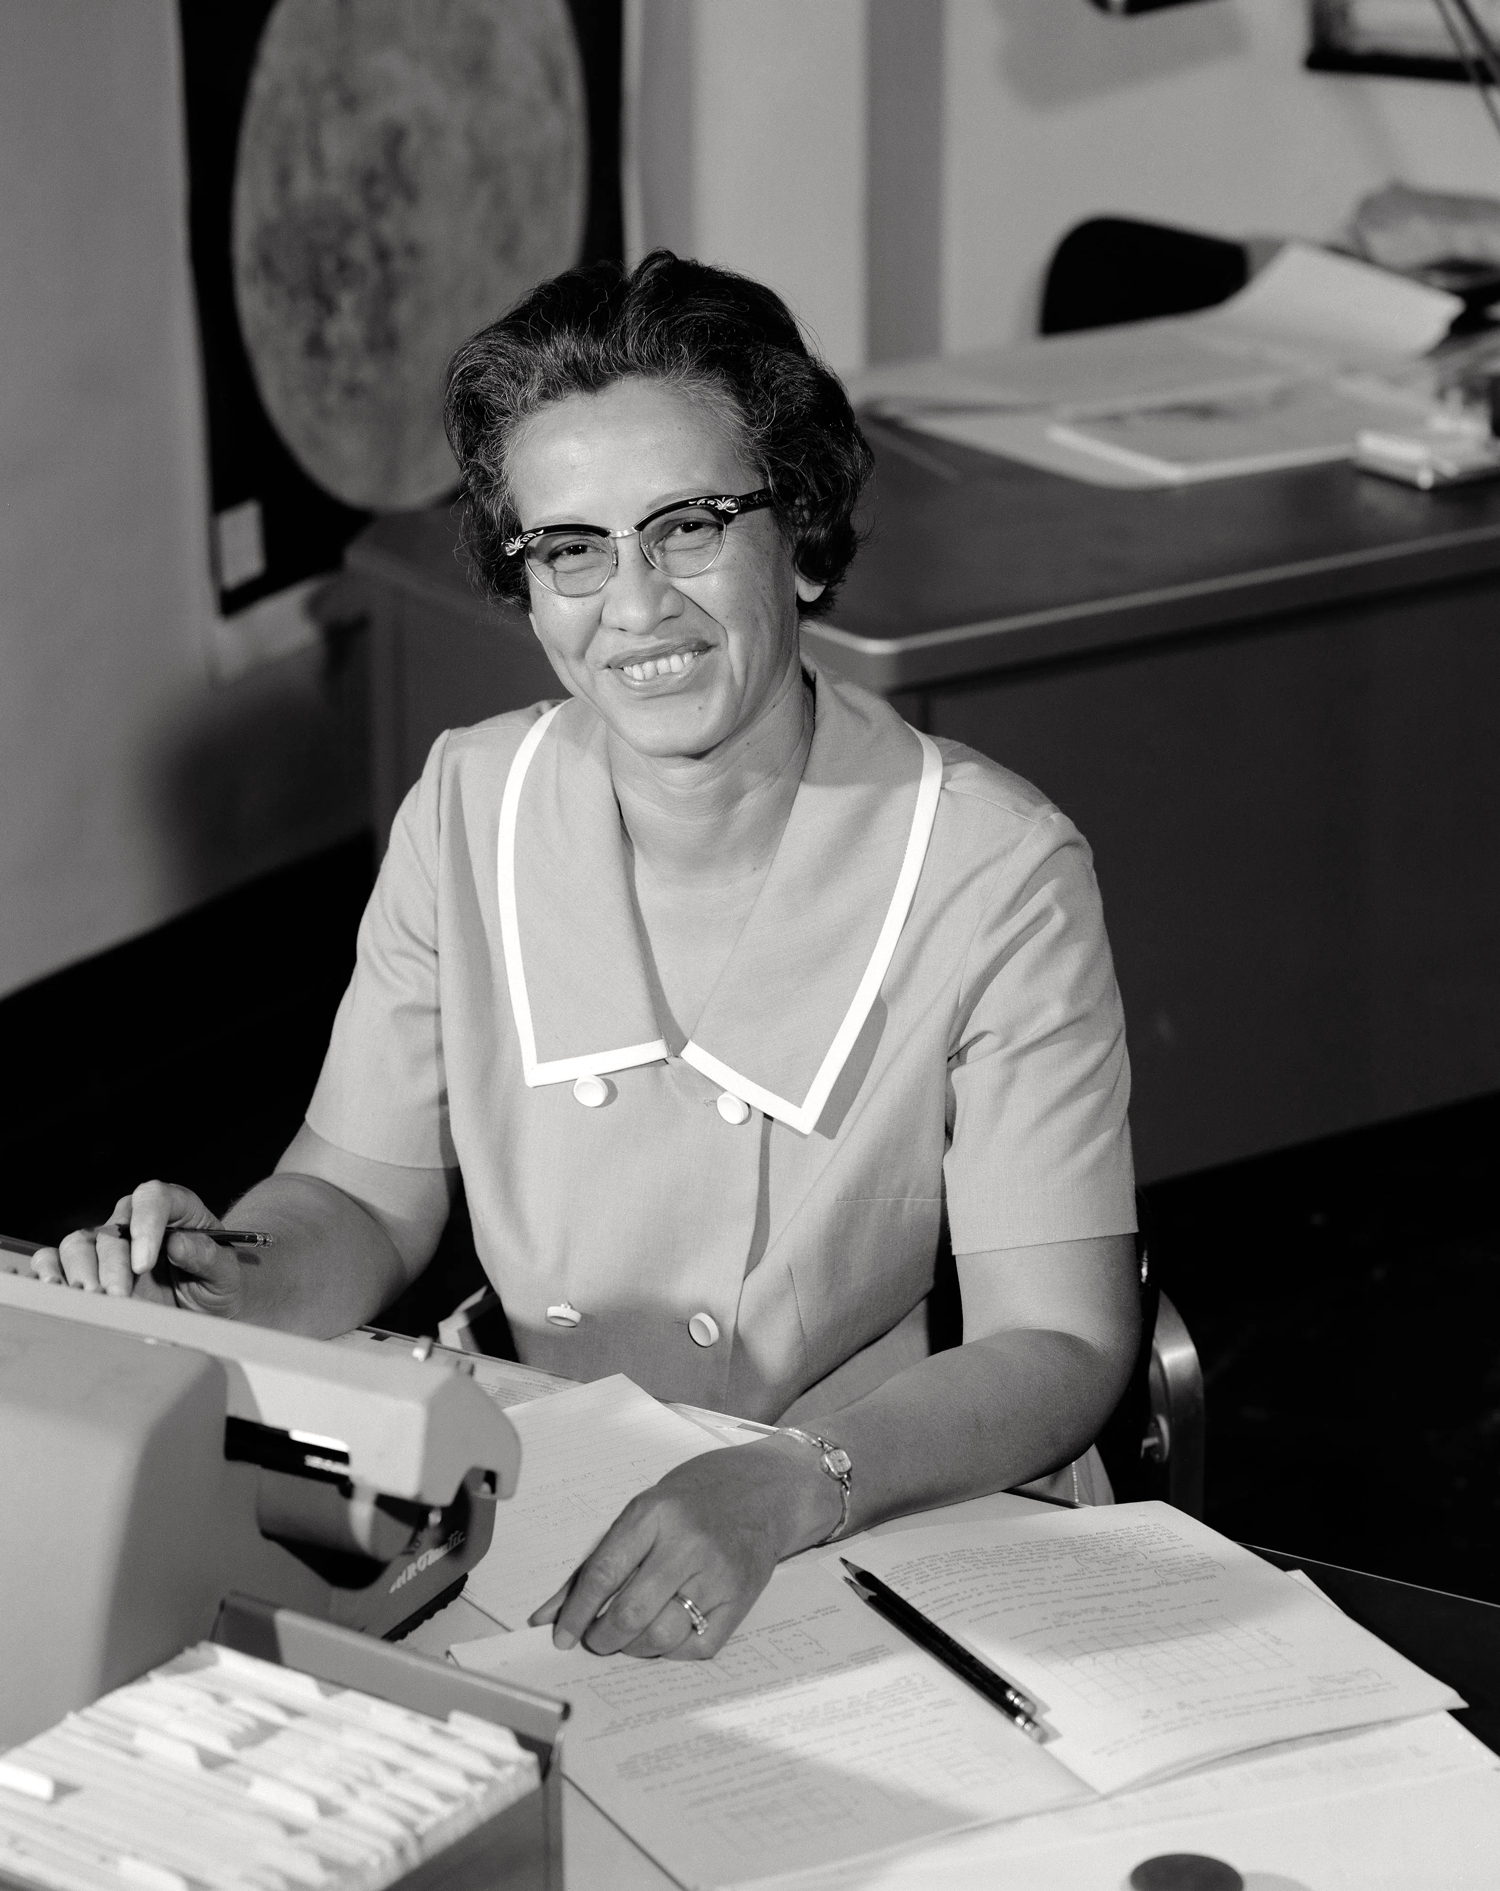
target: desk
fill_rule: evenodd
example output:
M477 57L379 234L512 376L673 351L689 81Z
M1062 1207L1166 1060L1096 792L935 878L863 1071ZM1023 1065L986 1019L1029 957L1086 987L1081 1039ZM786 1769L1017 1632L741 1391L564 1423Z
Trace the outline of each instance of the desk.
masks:
M1500 485L1421 494L1332 464L1166 491L1104 490L882 425L868 539L830 625L807 630L813 656L887 696L919 727L968 742L1042 784L1093 843L1130 1024L1137 1161L1143 1181L1178 1174L1500 1088L1500 633ZM557 693L557 685L520 612L496 613L469 590L444 510L380 520L349 551L374 597L375 818L386 824L438 730ZM938 534L958 549L946 564L924 552Z
M1464 1695L1470 1709L1456 1717L1493 1750L1500 1753L1500 1607L1262 1548L1256 1552L1283 1568L1302 1568L1347 1614ZM566 1891L672 1891L673 1881L573 1787L567 1785L564 1798ZM412 1634L406 1645L440 1656L452 1642L493 1632L488 1619L461 1598ZM1012 1515L1041 1507L1030 1500L1003 1494L879 1526L878 1533L968 1517Z

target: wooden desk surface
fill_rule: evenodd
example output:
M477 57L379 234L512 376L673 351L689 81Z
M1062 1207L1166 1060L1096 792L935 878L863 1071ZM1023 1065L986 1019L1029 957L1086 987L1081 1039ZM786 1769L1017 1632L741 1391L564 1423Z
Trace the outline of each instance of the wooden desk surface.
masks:
M837 604L832 628L811 631L813 653L826 643L840 670L882 693L1339 602L1500 571L1500 482L1428 494L1334 463L1167 489L1131 490L1098 487L882 424L870 429L878 453L869 535ZM941 534L960 549L947 566L924 549Z

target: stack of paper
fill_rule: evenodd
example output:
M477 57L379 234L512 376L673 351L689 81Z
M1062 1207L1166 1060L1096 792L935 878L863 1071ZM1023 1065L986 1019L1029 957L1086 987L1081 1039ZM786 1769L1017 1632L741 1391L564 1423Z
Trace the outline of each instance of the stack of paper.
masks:
M1432 408L1431 395L1413 386L1406 368L1443 338L1463 305L1458 298L1349 257L1291 242L1234 298L1204 313L1063 336L941 361L894 364L869 372L850 389L868 416L1099 484L1135 487L1183 483L1350 456L1361 430L1421 427Z
M1274 1742L1461 1706L1459 1697L1271 1565L1165 1503L1095 1508L992 1525L938 1526L866 1542L859 1561L1038 1701L1055 1736L1047 1750L1096 1791L1106 1793Z
M859 1601L839 1578L837 1565L781 1570L723 1653L710 1663L636 1661L552 1650L547 1630L465 1643L452 1651L458 1662L568 1699L573 1709L564 1764L570 1778L684 1885L721 1886L823 1866L1093 1799L1272 1744L1405 1720L1462 1704L1456 1695L1271 1566L1164 1504L1037 1514L1007 1522L940 1526L858 1539L849 1552L1038 1700L1052 1737L1041 1747Z

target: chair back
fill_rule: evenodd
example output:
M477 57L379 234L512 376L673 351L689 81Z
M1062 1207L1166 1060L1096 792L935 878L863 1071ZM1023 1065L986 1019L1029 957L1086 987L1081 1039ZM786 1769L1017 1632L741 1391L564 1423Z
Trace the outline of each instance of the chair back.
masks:
M1246 284L1250 270L1244 245L1201 233L1126 218L1098 217L1079 224L1060 241L1049 266L1042 299L1039 333L1050 335L1190 312L1220 304Z

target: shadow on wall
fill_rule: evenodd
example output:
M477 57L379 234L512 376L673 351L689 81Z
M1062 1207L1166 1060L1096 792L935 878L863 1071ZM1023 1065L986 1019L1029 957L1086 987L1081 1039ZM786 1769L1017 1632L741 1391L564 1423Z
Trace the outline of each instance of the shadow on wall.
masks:
M191 718L161 730L150 792L152 815L161 835L172 904L179 908L212 897L227 887L357 833L369 823L368 640L362 623L336 614L323 624L323 642L259 669L194 703Z
M1000 63L1008 89L1026 104L1041 108L1064 105L1109 92L1117 92L1160 77L1241 54L1249 44L1237 9L1224 3L1178 8L1130 18L1107 17L1085 0L991 0L1005 31Z

